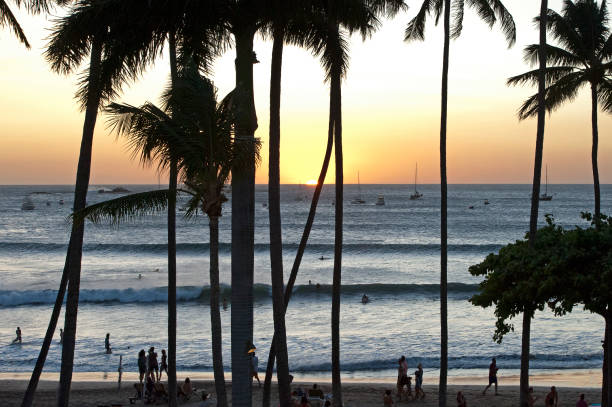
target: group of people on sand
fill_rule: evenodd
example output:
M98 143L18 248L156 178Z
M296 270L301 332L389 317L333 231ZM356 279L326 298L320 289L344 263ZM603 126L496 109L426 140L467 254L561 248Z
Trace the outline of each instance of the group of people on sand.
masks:
M295 389L292 393L292 407L312 407L315 401L317 406L327 407L331 406L331 402L330 397L325 395L321 388L315 383L312 387L306 391L299 387ZM290 375L290 382L292 378Z
M162 374L165 371L168 376L167 356L166 351L162 348L161 364L158 363L158 355L153 346L149 348L148 355L143 348L138 352L138 366L140 383L143 383L143 380L147 380L149 379L153 382L160 382Z
M426 398L422 387L423 381L423 368L421 363L417 364L417 369L414 373L415 379L414 395L412 391L412 377L408 375L408 362L403 354L398 361L397 397L400 402L402 399L409 400L417 400ZM391 396L391 392L389 389L383 397L384 405L389 406L393 404L393 400Z

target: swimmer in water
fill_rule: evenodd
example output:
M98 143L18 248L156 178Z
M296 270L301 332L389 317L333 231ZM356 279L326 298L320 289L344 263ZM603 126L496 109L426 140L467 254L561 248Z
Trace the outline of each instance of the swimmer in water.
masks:
M105 339L105 349L107 354L111 354L112 352L110 344L110 333L107 333Z
M139 272L138 277L139 280L142 279L142 274L140 273Z
M17 342L21 344L22 342L22 335L20 327L17 327L16 332L16 337L13 341L13 343L17 343Z
M364 292L364 295L363 295L361 300L362 304L367 304L369 302L369 298Z
M60 338L60 342L58 343L63 344L63 330L64 329L60 328L60 333L59 331Z
M327 259L323 256L322 256L318 259L320 260L324 260Z
M222 303L222 306L224 310L227 310L228 306L227 300L224 296Z

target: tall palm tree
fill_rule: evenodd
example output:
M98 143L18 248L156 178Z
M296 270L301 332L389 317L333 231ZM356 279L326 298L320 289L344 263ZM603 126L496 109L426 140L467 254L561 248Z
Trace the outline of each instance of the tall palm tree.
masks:
M597 225L600 214L600 189L598 165L598 106L609 112L612 108L612 82L609 77L612 70L612 37L608 25L608 13L606 1L602 1L599 7L596 0L565 0L561 14L549 9L547 13L547 29L552 38L558 42L560 46L546 45L547 62L548 66L546 70L547 82L545 93L546 110L551 111L576 98L580 89L587 84L591 89L592 152L591 158L592 164L595 205L595 219ZM536 115L538 110L538 93L526 100L519 111L519 118L522 120ZM510 78L507 83L511 85L530 83L537 83L538 69ZM525 47L525 59L533 64L538 64L539 43Z
M418 13L409 23L405 32L405 41L424 40L426 18L434 13L436 24L443 13L444 36L441 98L440 145L441 212L441 220L440 227L441 245L440 309L441 325L440 380L439 391L439 406L446 406L446 394L448 361L447 267L448 260L447 251L448 247L447 216L447 180L446 157L446 144L448 101L448 80L450 39L459 37L463 28L464 9L465 5L464 0L424 0ZM468 0L467 5L475 9L482 20L492 28L498 22L509 45L513 45L516 39L516 33L515 24L511 15L500 0ZM453 21L451 25L451 13Z

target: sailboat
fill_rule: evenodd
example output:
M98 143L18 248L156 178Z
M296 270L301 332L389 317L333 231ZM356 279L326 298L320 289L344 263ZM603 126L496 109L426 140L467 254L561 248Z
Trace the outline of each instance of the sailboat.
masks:
M365 204L365 200L363 200L361 190L360 184L360 180L359 171L358 174L358 196L351 201L352 204Z
M542 201L551 201L553 197L552 195L548 195L547 193L548 181L548 167L546 164L546 174L545 193L541 195L540 194L539 200Z
M416 189L417 183L418 164L419 163L415 164L415 174L414 189L414 193L410 195L410 200L414 200L419 199L423 196L423 194L418 192L417 187Z

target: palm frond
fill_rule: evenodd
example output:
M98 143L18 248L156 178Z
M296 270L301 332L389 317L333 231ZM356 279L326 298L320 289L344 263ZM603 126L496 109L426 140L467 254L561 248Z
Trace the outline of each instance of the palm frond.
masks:
M453 39L459 38L462 32L465 8L465 4L464 0L457 0L452 3L452 9L451 13L453 18L450 37Z
M166 189L132 194L88 206L82 210L74 213L69 216L70 220L75 223L79 223L88 220L95 224L100 224L108 221L112 225L118 225L124 222L132 222L143 217L164 211L168 205L168 200L171 195L170 191Z
M579 66L585 62L581 58L562 48L548 44L546 46L546 55L547 65ZM537 66L539 63L539 44L532 44L525 47L524 52L524 60L532 66Z
M598 102L604 111L611 113L612 111L612 80L606 78L598 84Z
M509 47L511 47L515 44L516 40L516 26L513 18L511 14L504 5L501 0L488 0L488 1L496 16L497 22L498 22L502 32L505 37Z
M11 29L20 42L23 43L29 50L30 45L25 34L22 29L19 23L13 14L11 10L5 0L0 0L0 28L7 26Z
M545 104L548 112L552 112L566 102L571 101L576 97L581 87L588 83L588 78L585 77L584 72L573 72L565 75L554 83L546 88L545 93ZM538 109L538 95L536 94L528 98L521 107L518 112L519 119L523 120L537 115Z
M425 38L425 27L428 15L435 11L436 17L436 23L442 11L438 11L439 6L443 6L443 0L424 0L417 14L409 23L405 31L404 40L408 42L415 40L423 41Z
M507 80L507 85L509 86L530 85L537 86L539 81L539 68L519 75L512 77ZM559 67L549 67L546 68L545 77L547 86L551 85L565 76L569 74L577 71L577 69L573 67L567 67L563 66Z

